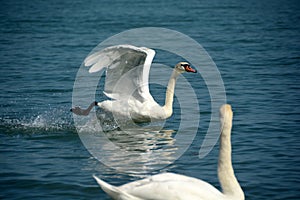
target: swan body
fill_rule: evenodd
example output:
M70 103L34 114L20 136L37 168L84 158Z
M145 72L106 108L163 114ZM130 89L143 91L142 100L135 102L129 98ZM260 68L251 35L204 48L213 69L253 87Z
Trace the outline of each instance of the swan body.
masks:
M100 108L110 112L113 113L114 117L120 118L124 117L132 119L135 122L146 122L163 120L171 116L172 113L166 111L165 109L155 102L149 101L142 102L134 100L135 99L129 99L125 101L119 100L107 100L102 102L98 102L97 104Z
M213 186L206 182L192 177L171 173L164 173L148 177L148 178L128 183L118 187L109 184L95 176L94 177L100 186L108 195L114 199L129 200L244 200L244 194L234 174L231 159L231 143L230 139L232 123L232 111L230 105L226 104L221 107L220 112L221 131L220 142L220 148L218 166L218 176L222 188L222 192L218 190Z
M219 200L224 199L224 195L211 185L201 180L195 178L177 174L171 173L163 173L161 174L155 175L145 179L129 183L119 187L115 187L106 183L100 179L95 176L94 177L103 190L111 197L114 199L139 200L175 200L198 200L207 199L207 193Z
M106 73L104 94L111 99L101 102L97 102L96 105L105 110L111 112L116 116L124 116L131 119L135 122L147 122L169 118L172 114L173 110L172 109L175 85L178 76L184 72L191 72L196 73L196 70L191 68L188 62L179 62L175 67L171 75L166 92L165 105L161 106L155 101L149 91L148 78L149 80L149 73L152 61L155 55L155 51L145 47L137 47L130 45L118 45L116 46L108 47L87 57L84 62L85 66L90 67L89 72L92 73L97 72L103 69L106 69ZM84 110L78 107L71 109L72 112L78 115L88 115L93 106L92 104L88 109Z

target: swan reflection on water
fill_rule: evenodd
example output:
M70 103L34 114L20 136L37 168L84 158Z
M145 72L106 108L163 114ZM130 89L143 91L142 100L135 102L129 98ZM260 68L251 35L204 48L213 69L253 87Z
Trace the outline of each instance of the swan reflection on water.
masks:
M112 130L108 131L108 130L103 131L101 127L104 122L99 123L99 119L94 119L84 126L79 132L80 137L85 146L93 156L107 166L120 171L128 172L134 174L141 174L156 170L163 168L172 163L178 158L178 144L176 144L176 131L161 129L161 126L150 124L146 125L129 125L125 128L122 124L122 129L117 125L113 123L109 124L107 120L105 123L106 127Z
M113 165L114 168L121 170L134 172L137 171L151 171L157 168L161 168L170 164L175 160L173 156L177 149L175 145L174 147L175 140L171 135L175 132L172 130L165 130L157 131L145 130L141 129L137 130L131 129L133 130L119 131L115 131L104 133L111 142L118 147L120 151L116 151L110 148L110 145L106 145L102 146L102 151L105 151L108 155L105 161Z

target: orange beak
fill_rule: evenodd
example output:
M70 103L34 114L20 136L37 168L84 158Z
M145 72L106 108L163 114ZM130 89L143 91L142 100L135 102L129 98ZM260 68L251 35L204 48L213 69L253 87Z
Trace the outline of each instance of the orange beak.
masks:
M192 68L188 65L184 66L186 72L198 73L197 72L197 70Z

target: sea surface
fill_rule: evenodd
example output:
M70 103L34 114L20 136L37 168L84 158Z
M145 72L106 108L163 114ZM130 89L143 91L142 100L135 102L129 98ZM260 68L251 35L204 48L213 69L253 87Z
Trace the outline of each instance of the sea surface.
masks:
M259 200L300 199L300 51L300 4L297 0L223 1L219 0L207 1L190 0L186 1L169 0L165 1L122 1L94 0L88 1L70 0L60 1L56 0L48 1L34 0L29 1L15 0L1 1L0 24L0 78L1 82L0 107L0 199L20 200L31 199L97 199L106 200L110 199L98 186L92 176L94 174L114 185L119 185L162 172L173 172L202 179L221 189L217 176L218 142L204 158L199 158L199 151L211 119L211 99L205 83L200 75L184 74L185 79L192 84L199 103L200 124L190 124L197 128L193 135L187 135L186 140L192 139L182 155L177 158L168 156L187 143L174 143L182 119L182 112L179 98L175 98L173 116L164 122L162 129L158 131L152 126L140 127L131 134L105 133L108 138L133 155L107 155L111 166L101 161L102 154L93 154L79 135L71 113L73 88L77 73L84 59L99 43L116 34L135 28L152 27L165 28L185 34L203 46L216 65L224 83L227 103L231 104L234 112L234 118L232 134L232 156L235 173L248 200ZM179 60L166 52L157 50L157 61L173 67ZM165 87L155 84L150 84L150 92L161 105L164 101ZM100 80L95 100L101 100L103 85ZM93 128L88 134L98 137ZM188 110L195 110L195 104L190 104ZM132 169L124 168L129 162ZM183 131L190 131L189 127L183 127ZM161 40L163 44L171 41Z

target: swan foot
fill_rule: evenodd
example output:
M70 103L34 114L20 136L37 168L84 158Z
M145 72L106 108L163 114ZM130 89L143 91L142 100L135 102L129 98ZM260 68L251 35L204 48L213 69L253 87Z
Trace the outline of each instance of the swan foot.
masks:
M79 107L78 106L70 109L71 112L77 115L83 116L87 116L90 112L93 107L96 106L97 106L98 102L95 101L94 103L93 101L87 109L83 109Z
M80 107L75 107L69 110L71 111L71 112L77 115L84 116L86 116L90 113L86 111L88 110L81 109Z

